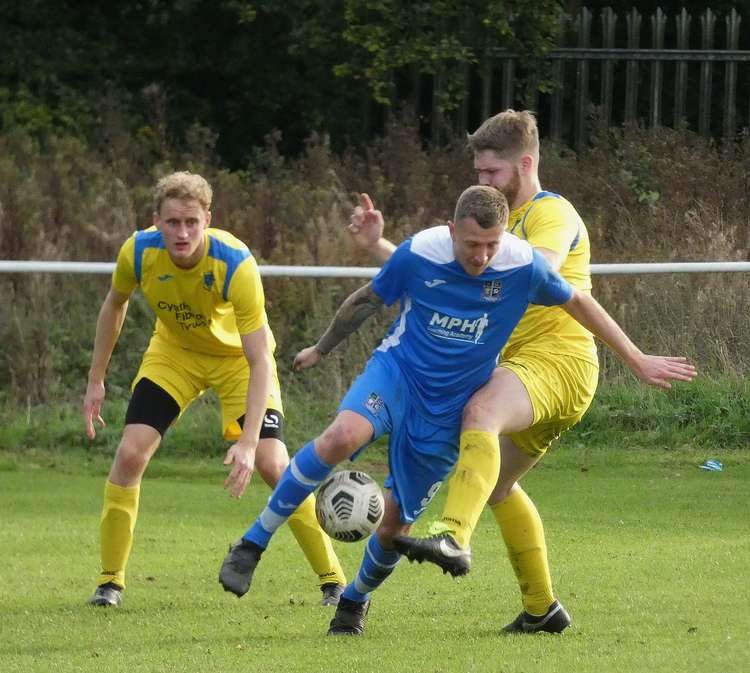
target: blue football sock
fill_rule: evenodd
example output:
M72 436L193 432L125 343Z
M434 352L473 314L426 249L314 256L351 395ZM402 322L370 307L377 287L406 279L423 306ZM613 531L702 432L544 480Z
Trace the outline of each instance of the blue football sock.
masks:
M383 549L376 536L372 535L367 543L362 561L356 577L344 590L343 597L353 601L362 603L369 599L369 594L383 583L395 568L401 556L398 552Z
M306 497L329 475L333 468L320 458L314 448L314 442L310 441L294 456L278 482L266 506L254 523L242 537L265 549L268 545L273 534L291 516Z

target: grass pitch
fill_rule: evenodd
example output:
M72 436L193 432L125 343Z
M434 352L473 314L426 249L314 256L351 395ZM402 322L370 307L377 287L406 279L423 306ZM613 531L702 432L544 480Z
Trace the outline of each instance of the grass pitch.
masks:
M270 491L258 481L241 501L231 501L220 488L224 473L219 460L196 467L194 462L155 458L142 488L141 508L123 608L114 611L86 606L98 568L98 522L103 484L101 468L69 456L52 467L0 459L0 549L0 668L4 673L63 671L156 672L167 671L303 673L324 672L359 673L476 671L489 673L726 672L746 670L750 660L747 570L750 566L750 456L737 451L722 457L726 471L712 474L697 469L700 457L674 452L580 451L565 447L549 457L524 480L545 521L556 592L573 616L573 626L562 636L502 636L498 630L520 611L518 591L493 519L486 513L473 540L475 564L469 577L454 582L434 567L402 564L374 597L364 637L344 639L324 637L333 610L317 606L320 595L310 571L286 528L275 538L258 569L251 592L240 600L222 591L216 576L229 542L237 538L264 503ZM350 577L356 571L363 545L335 545ZM438 498L416 530L421 532L443 502Z

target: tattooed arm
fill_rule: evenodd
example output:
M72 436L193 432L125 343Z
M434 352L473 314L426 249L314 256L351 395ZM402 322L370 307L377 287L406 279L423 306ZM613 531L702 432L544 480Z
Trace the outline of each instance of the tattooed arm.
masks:
M328 354L333 348L353 333L371 316L383 306L383 301L372 289L372 284L368 283L350 295L342 304L331 323L316 345L304 349L298 353L294 360L293 369L298 372L316 365L324 355Z
M351 334L357 331L360 326L383 306L383 301L372 289L372 284L368 283L350 295L342 304L328 328L314 347L323 355L327 355L332 349Z

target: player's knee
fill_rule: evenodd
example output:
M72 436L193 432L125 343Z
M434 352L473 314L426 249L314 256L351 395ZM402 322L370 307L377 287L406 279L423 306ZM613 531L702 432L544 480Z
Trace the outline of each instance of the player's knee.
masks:
M265 483L272 487L276 485L288 464L289 461L275 458L270 460L266 460L258 461L256 458L256 469Z
M152 452L151 447L139 445L124 438L116 451L114 470L121 476L133 479L141 476L149 462Z
M359 440L353 430L344 423L336 423L328 428L316 441L316 450L320 457L326 462L331 465L336 464L342 460L351 456L359 446Z
M478 429L496 433L499 431L498 426L499 413L489 405L481 398L476 399L471 399L464 408L462 416L462 428Z
M254 467L265 483L272 487L278 482L289 463L289 458L286 446L280 439L274 438L261 438L257 447Z

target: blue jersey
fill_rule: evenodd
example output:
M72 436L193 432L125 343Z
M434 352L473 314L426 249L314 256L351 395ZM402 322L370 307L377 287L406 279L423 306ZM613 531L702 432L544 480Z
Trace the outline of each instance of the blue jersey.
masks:
M450 418L462 410L471 395L488 380L496 364L497 357L530 303L549 306L564 304L572 297L572 287L552 269L546 259L526 242L508 233L504 233L498 250L485 271L479 276L468 275L455 259L450 231L446 225L422 231L400 245L372 282L372 289L388 306L400 299L402 310L374 355L387 354L398 364L414 393L416 407L439 423L440 417Z

